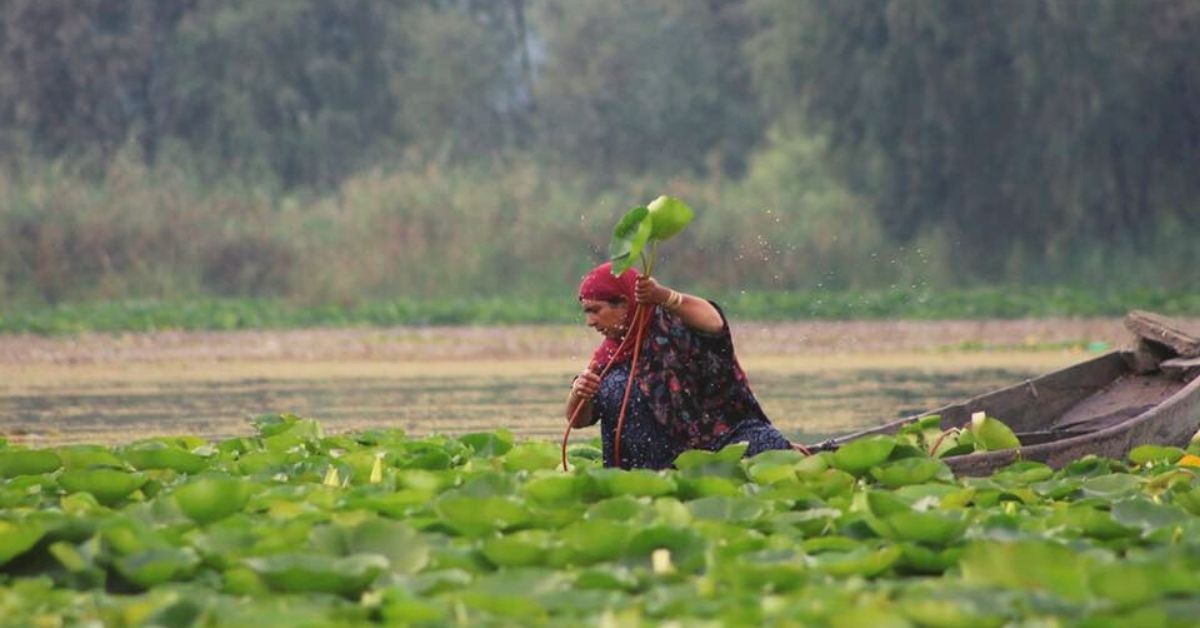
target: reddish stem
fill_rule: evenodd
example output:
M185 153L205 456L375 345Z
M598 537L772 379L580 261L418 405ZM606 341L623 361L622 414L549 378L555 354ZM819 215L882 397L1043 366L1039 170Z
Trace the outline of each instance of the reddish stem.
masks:
M568 471L567 448L569 441L569 436L580 413L586 402L581 400L573 412L567 423L562 442L561 449L561 454L562 466L564 471ZM633 328L626 334L614 355L620 354L634 337ZM634 323L631 327L636 328L639 315L643 305L639 303L635 308L633 319ZM614 363L610 360L608 364L600 372L598 377L602 380Z
M622 430L632 386L638 362L642 340L652 309L646 308L646 315L639 317L640 310L635 312L635 324L636 334L633 354L622 402L614 435L614 465L619 468L621 467L620 447Z

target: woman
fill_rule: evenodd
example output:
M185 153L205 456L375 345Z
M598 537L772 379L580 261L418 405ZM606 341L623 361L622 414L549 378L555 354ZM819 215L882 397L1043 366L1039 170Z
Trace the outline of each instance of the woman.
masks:
M587 369L575 378L566 408L568 422L574 416L574 427L585 426L600 421L605 466L616 466L614 438L634 352L633 341L622 343L633 324L636 303L650 309L650 317L641 347L620 437L620 467L666 469L681 452L690 449L717 450L731 443L748 442L747 456L767 450L792 448L790 444L770 423L760 407L735 356L728 324L718 306L709 301L670 289L630 268L618 277L613 276L608 262L592 270L581 282L578 297L589 326L605 336Z

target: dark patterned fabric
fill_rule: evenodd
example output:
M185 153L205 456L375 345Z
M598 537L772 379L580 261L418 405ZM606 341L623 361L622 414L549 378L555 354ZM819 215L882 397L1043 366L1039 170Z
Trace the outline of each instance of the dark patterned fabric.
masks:
M787 449L791 445L770 423L760 407L734 354L732 340L727 324L719 333L709 334L690 329L675 315L657 307L643 342L621 436L621 466L627 468L668 468L678 454L688 449L715 450L732 443L746 441L750 443L747 456L769 449ZM602 380L593 410L600 419L605 466L614 466L613 447L616 426L631 364L627 361L613 366Z

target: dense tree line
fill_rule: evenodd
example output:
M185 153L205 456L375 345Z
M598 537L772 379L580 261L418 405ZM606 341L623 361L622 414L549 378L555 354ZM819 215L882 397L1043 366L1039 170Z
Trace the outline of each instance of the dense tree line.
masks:
M0 156L13 171L40 160L97 163L131 151L147 164L178 163L208 180L236 177L271 182L283 189L332 190L354 173L419 165L535 163L546 172L567 172L601 186L627 177L739 177L758 153L783 143L821 138L837 179L868 201L888 234L901 243L936 229L975 253L963 267L983 276L997 276L1012 249L1042 258L1071 238L1144 240L1165 222L1200 231L1200 4L1194 0L1011 0L999 3L934 0L5 0L0 3Z

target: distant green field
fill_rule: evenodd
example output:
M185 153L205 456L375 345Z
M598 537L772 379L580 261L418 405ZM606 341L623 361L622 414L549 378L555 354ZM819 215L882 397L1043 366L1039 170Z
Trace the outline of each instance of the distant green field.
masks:
M0 310L0 333L68 334L92 331L109 332L169 330L291 329L321 327L357 327L411 325L508 324L569 323L580 317L569 293L561 298L400 299L369 302L353 306L307 306L274 299L217 299L174 301L119 301L40 306L8 306ZM1200 294L1153 292L1099 292L1075 288L1032 289L994 287L954 291L892 290L863 291L749 292L715 297L731 316L739 320L814 320L911 319L915 320L1041 317L1094 317L1119 316L1131 309L1146 309L1174 316L1200 316Z

